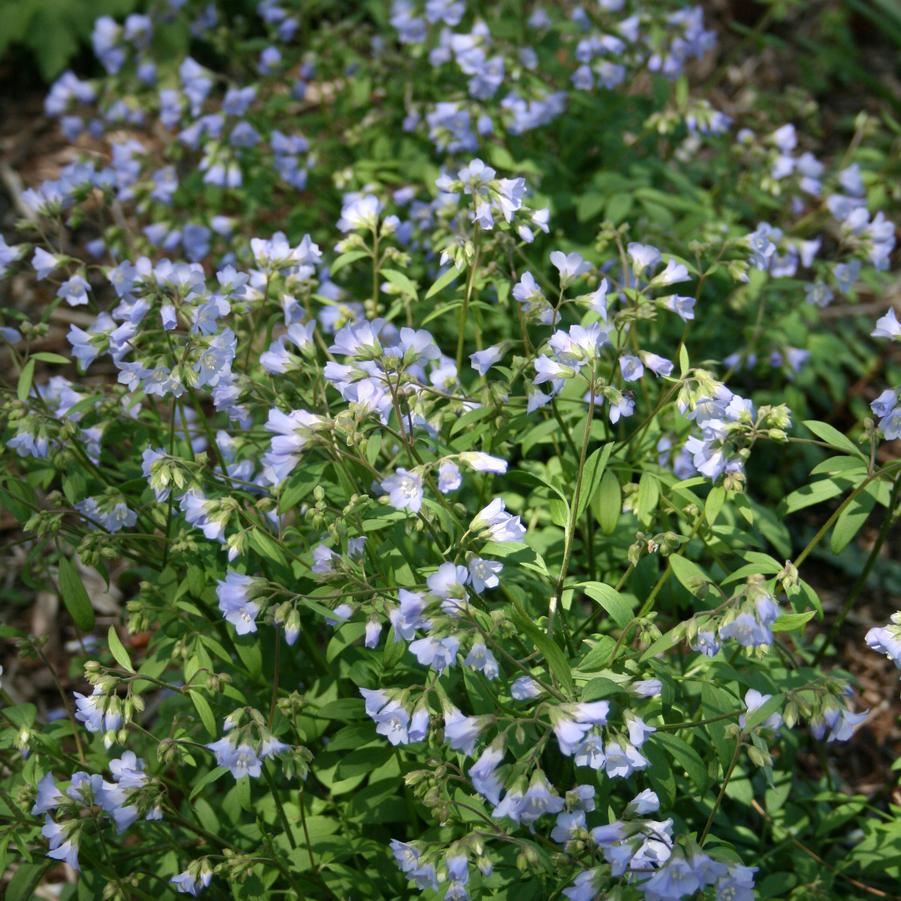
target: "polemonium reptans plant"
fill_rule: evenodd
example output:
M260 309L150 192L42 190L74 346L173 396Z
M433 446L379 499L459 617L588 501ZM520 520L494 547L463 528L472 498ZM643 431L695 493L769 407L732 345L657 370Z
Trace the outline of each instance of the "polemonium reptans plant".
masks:
M65 897L519 898L622 899L890 896L899 876L897 819L885 798L843 794L836 745L854 742L871 714L836 654L836 640L878 563L900 503L901 380L892 359L846 404L848 382L901 336L890 293L895 236L883 143L872 121L858 118L847 151L828 151L778 107L722 112L692 74L717 43L698 6L607 0L589 5L395 0L350 13L264 0L247 19L218 3L168 0L121 20L98 18L92 40L102 77L61 76L45 106L73 147L71 163L21 195L25 217L0 238L0 274L14 301L2 310L2 503L29 549L23 582L59 593L75 643L71 685L54 670L44 639L4 625L5 634L52 672L60 709L47 712L4 695L0 858L16 867L8 889L24 899L41 880L66 880ZM809 574L826 553L859 569L829 621ZM866 646L901 666L900 614L866 634ZM122 615L96 609L85 583L116 583ZM856 542L872 513L876 534L863 551ZM23 284L43 305L14 302ZM877 304L859 318L853 306L862 296ZM843 430L824 420L841 402Z

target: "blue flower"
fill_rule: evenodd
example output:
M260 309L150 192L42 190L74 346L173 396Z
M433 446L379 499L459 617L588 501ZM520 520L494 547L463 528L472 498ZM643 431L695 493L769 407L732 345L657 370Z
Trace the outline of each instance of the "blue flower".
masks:
M422 862L422 853L414 845L402 842L396 839L391 839L390 846L397 865L406 876L415 883L419 890L438 889L438 882L434 865Z
M566 254L561 251L553 251L550 255L550 263L558 270L561 287L565 287L587 272L591 271L591 264L585 261L580 254L573 252Z
M389 609L389 618L393 626L395 641L404 640L409 641L413 639L417 630L421 628L429 628L430 622L421 616L425 608L425 603L421 594L400 588L398 593L399 597L399 606Z
M503 785L495 770L504 757L504 748L502 742L495 742L484 750L478 759L468 771L471 780L476 791L493 804L498 804Z
M468 756L472 755L476 742L484 724L480 717L464 716L460 710L454 707L450 707L444 712L445 738L452 749L460 751Z
M894 308L890 308L886 314L877 320L874 330L870 333L872 337L883 338L896 341L901 340L901 324L898 320Z
M598 896L598 890L596 886L596 881L599 874L599 870L586 870L579 874L572 885L563 890L563 895L571 901L594 901Z
M502 348L498 345L494 345L481 351L475 352L469 356L473 368L482 376L486 375L487 371L501 359L503 355Z
M395 474L383 480L381 484L383 491L387 492L390 505L396 509L418 513L421 509L423 498L422 478L418 473L399 467Z
M564 808L564 800L554 792L545 775L540 769L536 769L530 781L529 787L522 797L518 804L518 811L519 822L529 826L542 816L557 814Z
M227 621L234 625L237 635L244 635L257 631L256 618L260 610L260 605L251 599L251 594L258 580L250 576L229 570L224 580L220 580L217 585L217 594L220 610Z
M214 872L205 858L200 861L190 864L186 870L169 879L175 886L178 892L195 896L199 895L210 883Z
M437 571L427 578L427 584L431 593L437 597L445 600L450 599L464 600L466 596L465 586L469 577L466 567L450 562L445 562L438 567Z
M496 588L500 583L498 574L502 571L503 566L500 562L473 556L468 559L468 567L472 588L477 594L481 594L486 588Z
M98 684L90 696L85 696L77 692L72 693L76 700L76 719L83 723L88 731L94 733L104 732L108 734L117 732L122 723L122 715L117 698L106 694Z
M734 639L745 647L766 647L772 643L772 634L769 628L755 618L752 614L746 612L740 614L728 623L719 628L719 638L723 640Z
M439 639L431 635L414 641L409 644L409 649L416 657L420 665L428 666L440 674L453 665L459 650L459 641L454 635Z
M438 487L442 494L447 494L458 489L462 483L462 477L459 469L453 461L445 460L440 465L438 471Z
M878 653L883 654L894 663L901 670L901 612L897 612L892 616L890 625L871 628L866 634L865 639L867 646Z
M648 767L648 760L634 747L630 743L621 741L608 742L605 748L605 771L610 778L627 778L636 770L640 770Z
M64 802L64 797L57 787L52 773L47 773L40 781L37 786L37 793L34 805L31 810L31 815L36 816L42 813L46 813Z
M261 759L250 745L244 742L239 744L229 735L215 742L204 745L214 753L217 765L228 769L236 780L246 776L257 779L261 774Z
M485 645L480 642L475 642L464 661L467 666L482 672L485 677L490 680L496 679L499 674L499 665L494 655Z
M64 827L54 822L48 815L42 830L42 834L48 841L49 848L48 857L64 862L77 871L80 869L78 861L78 834L74 831L75 823L67 823Z
M749 689L745 695L746 713L750 714L761 707L772 698L773 695L763 694L754 689ZM769 716L760 726L775 731L779 729L782 724L782 715L777 711ZM739 717L738 723L741 728L745 730L746 724L746 714L742 713Z
M48 252L40 247L36 247L32 260L32 264L40 281L47 278L55 269L61 265L63 261L63 257Z
M634 273L638 276L656 267L662 258L660 252L656 247L635 242L632 242L627 245L627 252L631 260Z
M486 507L482 509L470 523L469 530L474 533L483 534L490 540L498 542L518 542L523 540L526 530L522 525L519 516L512 516L506 510L504 501L500 498L495 498Z
M523 676L515 679L511 686L511 695L514 700L529 700L539 696L542 690L540 686L535 680L528 676Z
M87 304L89 299L88 296L89 285L83 276L77 274L72 276L59 287L58 296L64 299L67 304L74 307Z

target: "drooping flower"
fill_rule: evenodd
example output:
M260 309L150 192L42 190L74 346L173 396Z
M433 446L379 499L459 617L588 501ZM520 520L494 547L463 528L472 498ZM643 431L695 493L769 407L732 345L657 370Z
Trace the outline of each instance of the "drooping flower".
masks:
M522 540L525 534L525 529L522 525L519 516L513 516L507 513L504 501L500 498L495 498L492 502L476 515L470 524L469 530L474 533L485 533L490 540L501 542L517 542Z
M479 717L471 716L465 716L458 708L451 707L444 712L445 738L452 749L463 752L466 756L471 756L474 750L475 744L483 727L483 722Z
M250 576L229 570L224 580L220 580L217 585L217 595L220 609L225 619L233 625L238 635L244 635L257 631L256 618L260 610L260 605L251 599L251 593L259 581Z
M227 736L205 746L214 753L217 765L228 769L234 778L238 779L247 776L257 779L261 774L262 762L255 749L245 742L236 743L231 736Z

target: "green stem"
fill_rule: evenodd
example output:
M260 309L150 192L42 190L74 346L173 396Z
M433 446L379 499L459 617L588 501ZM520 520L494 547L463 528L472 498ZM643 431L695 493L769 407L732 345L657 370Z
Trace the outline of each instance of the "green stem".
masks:
M306 818L306 814L304 804L304 788L301 787L298 800L301 822L305 840L306 848L309 856L310 864L314 873L318 874L319 870L317 862L316 864Z
M596 359L592 363L592 370L589 385L589 409L582 439L573 497L569 512L569 516L564 539L564 555L557 581L549 603L547 631L549 635L553 633L555 615L562 596L563 588L571 557L584 471L595 408L595 385L597 364Z
M462 366L465 328L469 305L479 265L481 252L481 231L476 231L474 258L468 275L463 304L460 309L460 314L458 322L458 337L456 353L456 364L458 376Z
M713 807L705 824L704 828L698 841L699 846L703 846L712 826L713 822L722 802L727 787L738 761L743 743L740 738L736 743L735 749L725 775Z
M901 473L895 481L890 498L887 511L876 540L871 550L864 567L851 589L840 612L833 625L827 638L821 646L814 659L814 666L819 664L827 649L836 639L848 615L853 608L869 577L891 528L895 513L895 509L901 493Z
M290 827L284 807L280 796L275 785L274 780L267 766L264 763L263 770L264 775L273 797L278 815L292 850L296 850L297 846L293 833Z
M727 719L737 719L740 715L741 711L728 712L712 717L700 720L688 721L684 721L680 723L666 724L656 726L656 731L660 732L675 731L685 728L689 728L700 727Z
M648 597L639 612L635 618L640 619L647 615L653 608L656 599L672 572L670 560L668 556L665 569L661 574ZM704 517L703 509L699 514L689 536L689 541L694 538L700 527Z
M855 488L833 513L794 561L793 565L797 569L811 553L853 500L873 481L889 472L901 469L901 463L890 464L890 465L868 477Z
M377 317L378 313L380 264L379 251L379 237L377 225L373 230L372 271L372 300L373 310L372 315Z

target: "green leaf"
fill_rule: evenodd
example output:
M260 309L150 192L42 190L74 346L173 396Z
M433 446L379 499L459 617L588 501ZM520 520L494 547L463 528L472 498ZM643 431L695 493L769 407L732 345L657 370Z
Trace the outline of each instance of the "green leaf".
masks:
M428 299L441 291L455 280L461 274L462 270L452 266L435 281L426 294L425 299Z
M108 645L110 652L115 660L121 667L129 672L134 673L135 671L129 655L121 641L114 625L110 625L108 632Z
M66 357L56 353L46 352L39 352L32 354L31 359L48 363L67 364L71 361Z
M678 554L670 554L669 563L673 573L679 582L693 594L697 594L700 590L709 580L705 573L697 564Z
M779 615L771 627L772 632L787 632L794 631L800 628L816 615L816 611L811 610L800 613L788 613Z
M352 250L344 253L337 257L330 267L330 275L333 276L339 271L351 263L361 258L370 256L369 251L357 250Z
M200 692L193 690L189 690L189 694L196 710L207 732L211 737L216 738L217 732L215 717L211 707L207 700Z
M418 296L418 285L402 272L390 269L381 270L381 275L392 285L396 287L402 294L406 294L414 299Z
M576 204L576 215L579 222L586 222L598 216L604 208L607 202L607 197L603 194L594 192L581 195Z
M7 901L29 901L35 897L34 893L53 861L43 862L36 864L19 864L6 887L4 896Z
M89 632L93 629L95 622L94 610L82 580L75 565L66 557L61 557L59 563L59 589L66 608L80 632L85 633Z
M833 447L864 459L866 459L864 455L851 440L832 426L826 423L814 420L804 420L804 426L821 440Z
M860 530L868 518L876 502L875 497L869 492L865 490L856 496L841 513L834 526L830 540L830 550L836 554L841 552Z
M78 51L79 43L75 30L72 26L71 15L60 15L63 10L58 10L59 3L43 8L38 8L34 18L31 22L28 35L30 45L35 52L41 74L45 81L50 82L62 71L66 64Z
M607 612L620 628L625 628L632 619L634 608L621 593L612 587L602 582L591 581L575 584L573 588L582 590L586 595L594 600Z
M35 362L34 358L30 358L23 367L20 374L17 385L17 396L19 401L24 402L26 401L30 392L32 384L35 366Z
M671 733L658 731L651 736L650 740L663 746L667 752L685 771L698 790L703 793L706 789L708 781L707 768L702 758L688 742Z
M725 501L725 490L721 485L716 485L711 489L705 502L705 518L711 526L715 523L721 511Z
M190 793L189 800L193 800L206 786L216 781L229 771L226 767L217 766L202 777L194 786Z
M590 680L584 687L582 693L582 701L591 701L600 699L627 692L626 687L606 677L600 676Z
M843 473L849 478L854 478L852 472L863 478L866 474L866 461L856 456L840 455L830 457L818 464L810 471L810 475Z
M245 811L251 811L251 780L249 776L243 776L235 781L234 790L240 807Z
M671 648L682 641L686 628L687 623L682 622L664 634L647 648L639 659L641 663L653 658Z
M578 504L576 510L576 519L580 518L600 487L601 481L614 446L614 442L609 442L602 447L596 450L586 460L582 478L582 485Z
M606 205L606 218L616 225L623 221L631 212L633 204L633 195L630 193L619 193L611 196Z
M602 534L611 535L615 531L619 520L622 508L622 492L618 478L612 470L606 470L602 476L599 488L593 500L591 508L601 528Z
M35 721L37 713L37 709L34 704L26 703L7 706L2 708L2 716L11 722L19 728L25 727L31 728Z
M322 483L325 464L317 463L304 463L290 476L280 494L278 501L279 512L285 512L297 506L316 486Z
M680 371L680 376L684 378L689 370L690 366L689 356L686 347L683 342L680 346L678 356Z
M528 635L545 658L550 670L571 698L574 694L574 684L570 666L563 652L557 644L539 628L534 623L525 612L519 602L514 600L515 619L520 629Z
M331 701L323 705L320 709L316 711L316 715L321 718L348 721L362 719L366 717L363 699L354 698L343 698Z
M491 163L495 168L511 171L519 171L516 162L508 149L500 144L493 143L489 146L488 151Z
M810 506L816 505L843 493L853 485L849 480L843 484L833 479L820 479L791 492L781 503L782 514L787 515Z
M659 499L659 483L656 477L649 472L645 472L640 476L636 511L636 515L641 522L646 525L650 523L652 514L657 506Z
M287 567L288 563L279 545L268 533L261 529L257 528L251 528L247 534L250 546L260 555L271 560L276 563Z
M781 693L777 693L758 708L746 715L744 730L749 731L762 724L774 713L781 712L785 704L785 696Z

